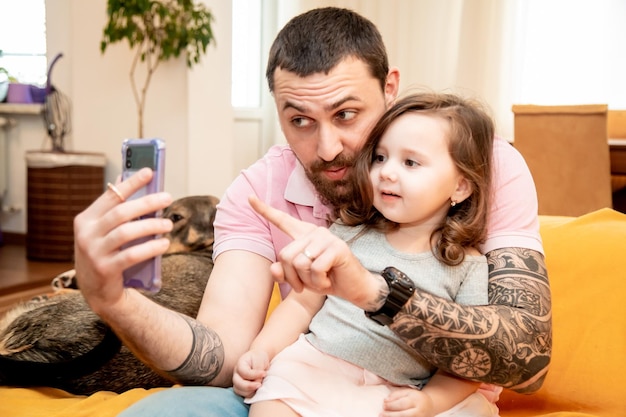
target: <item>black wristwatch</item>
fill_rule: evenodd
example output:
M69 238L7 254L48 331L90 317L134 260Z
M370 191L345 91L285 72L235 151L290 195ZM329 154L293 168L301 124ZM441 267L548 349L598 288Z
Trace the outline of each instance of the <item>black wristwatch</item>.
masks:
M380 273L388 285L390 291L382 308L374 312L364 312L368 317L381 325L388 325L393 322L393 318L402 308L415 292L415 286L411 279L402 272L393 267L387 267Z

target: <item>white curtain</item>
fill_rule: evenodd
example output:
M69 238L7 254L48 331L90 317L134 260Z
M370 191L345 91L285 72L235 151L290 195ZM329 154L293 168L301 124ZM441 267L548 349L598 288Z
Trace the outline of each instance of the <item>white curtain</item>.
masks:
M391 65L400 68L402 91L422 87L430 88L439 91L452 91L479 98L491 108L500 135L510 137L512 132L511 96L512 74L511 52L514 42L512 27L516 5L516 0L310 0L279 0L279 28L294 15L316 7L330 6L345 7L360 13L374 22L381 32L387 48Z
M333 6L350 8L366 16L378 26L387 46L391 65L400 68L402 90L423 86L437 90L447 90L477 97L488 105L496 121L497 132L506 138L513 140L513 104L606 104L615 109L626 109L626 0L273 0L277 3L279 27L296 14L316 7Z

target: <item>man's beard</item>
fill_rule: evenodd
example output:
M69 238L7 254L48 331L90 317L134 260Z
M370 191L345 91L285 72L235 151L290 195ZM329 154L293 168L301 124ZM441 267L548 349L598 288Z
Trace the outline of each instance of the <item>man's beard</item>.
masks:
M329 162L323 161L317 161L305 171L308 178L313 184L324 204L337 207L351 200L354 192L354 184L351 180L351 170L349 170L347 174L343 179L335 181L329 179L324 175L323 171L330 169L345 168L352 168L354 164L354 160L340 153L334 160Z

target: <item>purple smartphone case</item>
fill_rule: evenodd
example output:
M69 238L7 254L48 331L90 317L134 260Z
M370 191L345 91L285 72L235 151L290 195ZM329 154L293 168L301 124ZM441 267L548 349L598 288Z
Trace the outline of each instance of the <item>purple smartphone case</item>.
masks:
M125 139L122 146L122 159L123 165L122 180L126 180L140 169L147 166L151 168L154 172L152 180L144 187L131 196L126 200L132 200L153 193L163 191L164 183L165 153L165 142L160 139ZM124 271L124 286L145 290L151 292L158 292L161 287L161 256L157 256L130 267ZM127 247L153 239L157 236L148 236L131 242L123 247ZM160 211L140 217L145 218L162 216Z

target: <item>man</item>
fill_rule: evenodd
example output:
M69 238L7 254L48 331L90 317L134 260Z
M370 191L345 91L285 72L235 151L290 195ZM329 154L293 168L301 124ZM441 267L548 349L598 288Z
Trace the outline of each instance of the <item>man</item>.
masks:
M215 223L215 264L196 320L156 306L136 291L122 288L121 271L138 262L166 251L166 241L156 240L121 251L120 246L139 237L167 232L172 227L168 220L157 219L129 222L143 214L168 206L171 198L163 193L128 202L109 190L75 219L76 263L80 287L93 310L103 318L141 359L174 381L188 385L230 386L234 365L262 327L273 284L269 266L291 238L256 214L246 201L251 194L294 217L324 227L331 207L353 192L347 186L352 163L373 124L399 93L399 71L389 67L381 36L372 23L349 10L326 8L313 10L292 19L277 36L270 53L266 75L289 147L275 147L236 179L221 200ZM536 196L532 179L521 156L501 138L494 147L495 185L488 239L482 249L490 263L490 306L461 306L418 290L411 294L403 293L401 288L379 275L363 274L357 265L336 265L335 284L324 283L326 293L342 295L383 322L437 367L463 377L531 393L540 387L547 370L551 347L550 295L538 229ZM131 407L124 415L165 415L246 416L247 408L230 389L190 387L160 392ZM150 179L150 171L142 171L116 187L122 197L128 196ZM341 292L342 287L361 288L349 296ZM297 288L303 283L288 281Z

